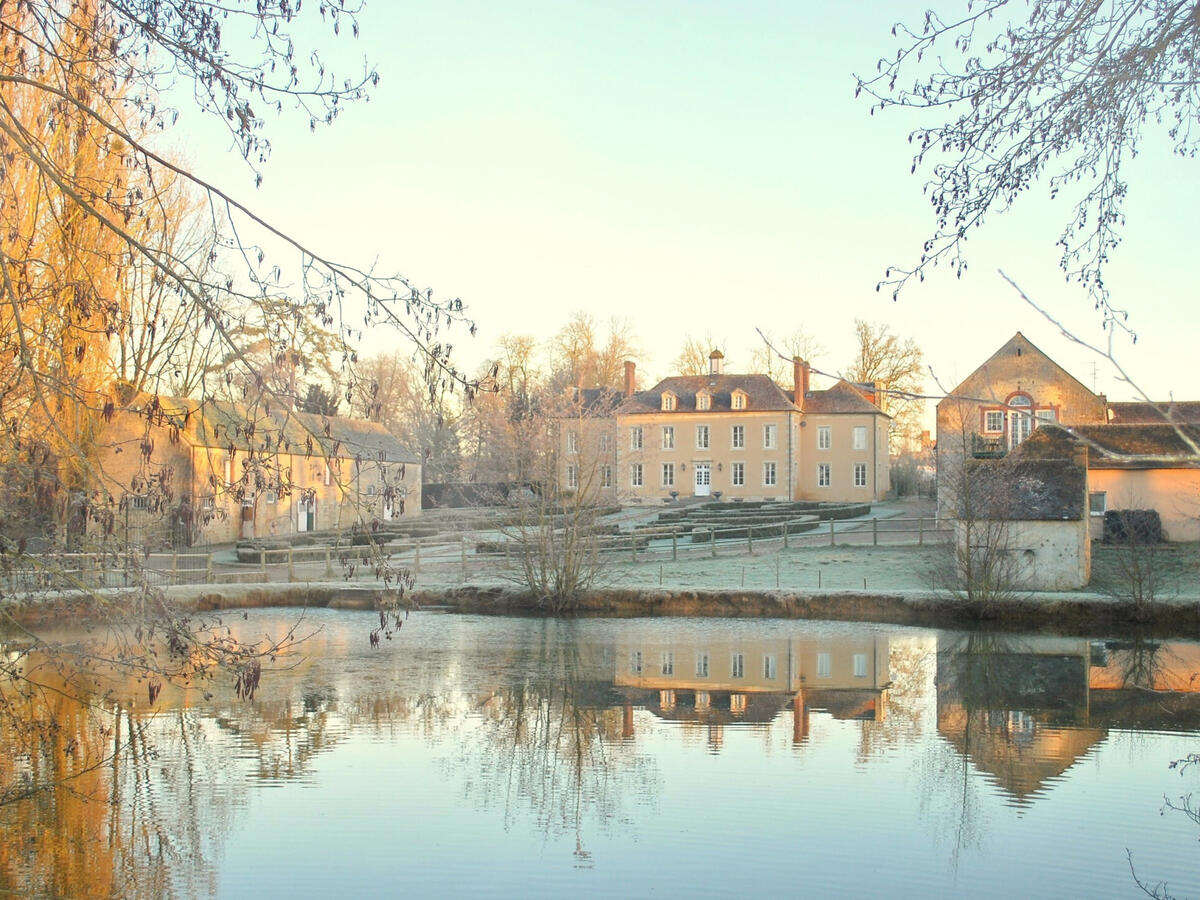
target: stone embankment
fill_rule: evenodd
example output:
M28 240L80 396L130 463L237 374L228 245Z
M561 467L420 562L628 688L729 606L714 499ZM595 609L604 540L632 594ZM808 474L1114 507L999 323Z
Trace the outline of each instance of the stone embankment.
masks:
M1200 600L1183 598L1142 607L1098 595L1066 594L1030 594L999 602L984 611L945 593L907 591L890 593L857 591L813 592L750 590L615 589L595 590L578 605L577 616L783 618L876 622L931 627L985 627L1017 631L1048 631L1067 634L1117 633L1136 628L1159 635L1200 637ZM387 594L376 588L358 583L184 585L169 589L171 597L183 608L198 611L269 607L375 610ZM410 596L415 607L488 615L545 615L544 609L529 592L510 587L459 587L417 591ZM85 618L95 611L94 598L64 594L17 615L24 620ZM121 603L120 595L105 597L104 607L109 613Z
M1065 634L1121 633L1135 628L1155 635L1200 638L1200 598L1177 598L1141 607L1097 594L1028 594L1001 601L984 611L945 592L795 591L736 589L715 590L691 589L612 588L593 591L576 606L575 616L781 618L876 622L916 626L957 628L979 626L1012 631L1047 631ZM388 596L376 586L343 582L183 585L166 589L179 607L197 612L266 607L375 610ZM414 607L487 615L546 615L546 611L532 594L514 587L466 586L414 591L410 598ZM138 598L117 590L88 593L59 593L41 598L37 604L9 604L5 612L10 619L32 624L109 615L127 605L134 609Z

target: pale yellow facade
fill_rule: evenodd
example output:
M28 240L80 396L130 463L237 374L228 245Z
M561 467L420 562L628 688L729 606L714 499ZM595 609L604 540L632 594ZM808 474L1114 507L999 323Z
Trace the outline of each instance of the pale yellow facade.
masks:
M650 391L634 392L632 364L628 364L625 395L609 397L609 405L593 404L591 415L560 418L558 482L568 491L587 491L600 502L653 503L691 497L709 497L723 501L806 500L837 502L869 502L884 499L891 490L887 434L889 418L858 388L842 381L831 390L808 392L808 367L795 359L795 382L790 392L762 375L723 375L718 354L710 376L667 378Z
M885 417L851 413L847 414L813 414L804 416L799 445L800 462L797 499L827 500L837 502L870 502L883 499L891 489L888 449L888 421Z
M618 494L623 502L633 503L670 498L672 490L680 496L713 496L719 491L722 499L796 499L796 448L799 435L799 413L783 411L745 411L718 413L712 412L678 412L618 417L617 424L621 482Z

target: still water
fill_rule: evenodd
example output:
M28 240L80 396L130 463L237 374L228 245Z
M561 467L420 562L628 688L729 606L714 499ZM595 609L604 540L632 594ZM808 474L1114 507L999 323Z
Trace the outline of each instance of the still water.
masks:
M1184 812L1163 807L1200 788L1200 769L1171 769L1170 763L1200 748L1200 645L956 633L859 624L710 620L553 621L415 613L395 639L370 649L371 614L321 611L305 615L302 652L279 658L253 702L239 701L223 683L162 694L150 709L141 685L131 684L121 704L45 712L59 721L61 762L23 758L16 739L0 761L6 791L37 766L63 765L67 786L0 807L0 889L26 895L85 897L566 896L1139 896L1133 873L1176 896L1200 896L1200 826ZM245 635L277 633L295 622L296 613L257 610L231 623Z

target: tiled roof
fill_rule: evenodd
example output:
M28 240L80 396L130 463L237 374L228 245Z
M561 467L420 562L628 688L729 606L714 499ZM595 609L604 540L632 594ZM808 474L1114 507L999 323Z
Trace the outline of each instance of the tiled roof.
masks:
M805 398L804 409L805 413L824 414L863 413L885 415L876 405L866 398L861 390L843 379L828 389L820 391L809 391Z
M970 495L976 507L969 512L973 518L1005 521L1038 521L1079 520L1084 514L1084 497L1086 482L1086 468L1082 462L1071 459L1027 457L1014 453L1002 459L973 461L969 464L967 476L970 480ZM960 499L959 516L967 516Z
M1074 426L1071 432L1089 446L1089 468L1200 468L1200 457L1194 448L1200 446L1200 425L1137 424L1115 425Z
M637 392L619 405L618 412L623 415L669 412L661 409L662 393L669 391L675 394L677 401L673 413L696 412L696 394L706 390L711 396L711 411L725 412L734 411L731 402L731 394L739 389L747 395L746 412L795 410L796 408L785 391L766 375L681 376L667 377L649 390Z
M350 458L378 459L381 450L389 462L414 463L418 461L397 438L378 423L344 417L330 417L291 411L274 404L254 406L210 399L200 402L185 398L156 398L142 395L128 409L128 413L153 418L157 423L178 426L181 438L197 446L291 453L300 455L325 453Z
M566 410L560 411L560 415L565 414L570 417L580 416L587 417L610 417L626 399L620 391L605 387L606 388L587 388L573 389L574 393L566 401Z
M1107 404L1110 425L1166 423L1175 424L1200 424L1200 401L1170 401L1161 403L1147 402L1111 402Z
M320 435L320 441L329 453L337 443L342 447L338 455L350 458L358 457L389 462L418 463L417 458L390 432L379 423L364 420L337 416L329 417L294 411L291 416L299 422L306 432Z

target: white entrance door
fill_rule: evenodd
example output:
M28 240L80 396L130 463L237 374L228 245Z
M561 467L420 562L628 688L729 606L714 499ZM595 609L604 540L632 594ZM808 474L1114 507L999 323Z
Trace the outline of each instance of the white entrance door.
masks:
M711 463L694 463L694 480L695 490L694 492L696 496L707 496L711 494Z

